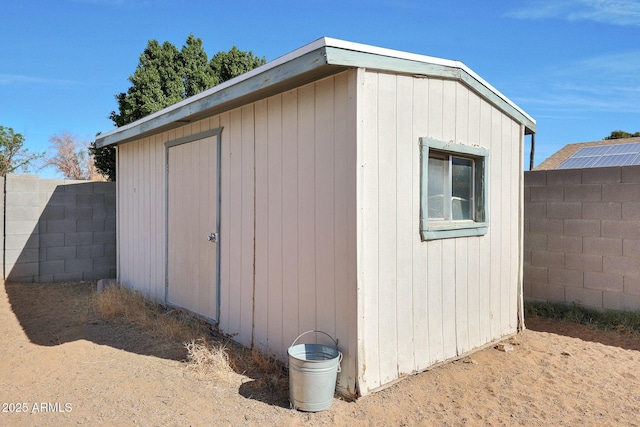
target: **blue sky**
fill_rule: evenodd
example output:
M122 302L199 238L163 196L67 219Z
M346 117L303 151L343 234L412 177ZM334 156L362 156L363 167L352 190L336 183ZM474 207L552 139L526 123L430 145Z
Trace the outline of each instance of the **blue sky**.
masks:
M446 0L290 1L118 0L25 0L4 3L0 33L0 124L24 135L29 150L47 150L50 137L65 131L91 142L97 131L110 131L114 126L107 116L118 107L113 96L128 89L129 80L149 39L168 41L181 48L190 32L201 39L209 56L235 46L272 60L323 36L462 61L537 120L536 165L565 144L602 139L613 130L640 131L640 0L460 0L453 2ZM54 170L40 170L41 177L56 177Z

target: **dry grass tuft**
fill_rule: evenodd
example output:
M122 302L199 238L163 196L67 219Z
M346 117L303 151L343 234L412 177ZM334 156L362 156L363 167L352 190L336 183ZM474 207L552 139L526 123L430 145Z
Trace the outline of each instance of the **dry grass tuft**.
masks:
M203 338L184 343L187 353L187 364L188 368L198 373L213 377L220 380L229 380L233 370L230 365L228 351L227 347L221 343L208 341Z

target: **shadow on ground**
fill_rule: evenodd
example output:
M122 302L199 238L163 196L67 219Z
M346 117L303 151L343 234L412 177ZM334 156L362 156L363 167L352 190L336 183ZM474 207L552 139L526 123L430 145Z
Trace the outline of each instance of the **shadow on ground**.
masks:
M636 335L628 333L622 333L615 331L604 331L593 329L588 326L573 322L561 322L540 316L533 316L526 317L525 322L527 328L534 331L551 333L570 337L580 339L584 341L597 342L605 345L618 347L630 350L640 351L640 337Z
M103 320L96 307L96 282L69 282L40 284L22 283L5 283L4 287L12 310L29 340L34 344L42 346L55 346L80 340L84 340L133 353L184 362L188 357L184 343L187 339L154 336L142 327L119 317ZM183 320L195 334L205 335L208 341L225 347L228 356L229 365L236 374L242 375L242 383L239 388L239 394L248 399L257 400L272 406L289 408L287 371L283 365L236 343L217 333L211 327L198 320L173 310L160 315L173 315Z

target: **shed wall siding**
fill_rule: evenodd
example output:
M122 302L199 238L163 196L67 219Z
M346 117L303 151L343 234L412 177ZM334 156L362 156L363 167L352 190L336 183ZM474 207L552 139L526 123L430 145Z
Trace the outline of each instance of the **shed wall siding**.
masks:
M342 391L354 392L356 379L356 311L350 308L356 306L356 75L355 69L159 135L125 144L118 148L119 279L159 301L164 301L165 289L165 142L221 127L221 193L220 266L221 288L220 329L242 344L250 345L284 359L290 344L302 332L312 329L322 330L337 338L344 357L338 386Z
M361 71L357 79L361 88L358 153L359 170L358 183L359 364L360 392L364 394L405 375L458 356L517 330L517 298L519 274L519 238L521 234L519 215L522 128L518 124L461 83L446 80ZM420 190L420 136L470 145L477 145L489 149L489 231L485 236L421 242L419 229Z

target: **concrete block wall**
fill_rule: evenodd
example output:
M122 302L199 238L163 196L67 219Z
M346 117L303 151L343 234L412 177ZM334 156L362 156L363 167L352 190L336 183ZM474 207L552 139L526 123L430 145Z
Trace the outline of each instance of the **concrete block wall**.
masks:
M529 300L561 302L599 309L640 310L640 166L614 167L561 170L546 170L525 172L524 233L524 297Z
M1 222L6 225L4 232L3 276L6 281L40 282L51 282L111 278L116 276L115 183L42 179L34 175L6 175L6 206L1 211L6 217Z

